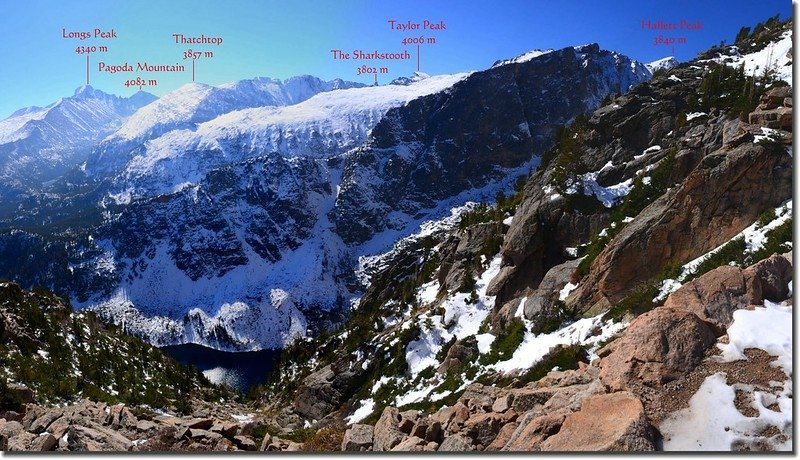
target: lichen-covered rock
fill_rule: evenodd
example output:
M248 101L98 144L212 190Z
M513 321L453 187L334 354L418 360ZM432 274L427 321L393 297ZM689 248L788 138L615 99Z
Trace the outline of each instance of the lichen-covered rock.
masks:
M374 426L363 424L355 424L348 428L345 433L342 444L342 451L368 451L373 449L373 442Z
M733 319L733 312L738 309L747 307L755 299L750 299L748 295L747 282L740 268L733 266L723 265L691 281L669 295L664 304L665 308L683 309L694 313L699 317L713 326L718 334L722 334Z
M788 283L792 281L793 273L791 261L785 257L781 255L774 254L766 259L762 260L743 270L743 276L751 282L753 292L751 295L751 302L755 304L762 304L764 300L769 300L775 302L781 301L787 298L789 294Z
M641 401L629 392L619 392L586 398L580 411L572 413L566 417L559 431L542 442L540 450L547 451L654 451L654 430L648 421Z
M503 450L516 451L535 451L540 449L540 445L544 440L558 432L566 416L563 412L538 416L534 416L533 414L527 415L520 421L517 427L503 446Z
M454 434L446 437L440 445L438 451L442 452L446 451L455 452L471 451L476 450L469 438L461 434Z
M38 437L31 442L29 449L36 452L45 452L50 451L55 449L58 444L58 440L52 434L48 433L41 433Z
M399 430L398 426L402 418L397 408L391 407L386 407L374 428L373 447L374 451L388 451L397 445L409 436Z
M505 420L501 414L493 413L478 413L469 418L465 424L464 431L466 435L472 439L474 444L478 445L487 446L491 444L497 436L499 431Z
M424 439L414 436L410 436L392 448L391 451L405 451L409 452L420 451L424 451L427 443Z
M659 307L636 318L629 326L625 333L615 344L613 351L601 360L600 380L613 391L636 388L640 385L656 386L674 379L690 371L703 360L705 350L715 342L715 335L708 325L693 313L683 309Z

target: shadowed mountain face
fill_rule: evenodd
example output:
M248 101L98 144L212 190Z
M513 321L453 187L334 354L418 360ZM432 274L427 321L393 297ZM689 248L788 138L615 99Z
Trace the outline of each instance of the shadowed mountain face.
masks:
M337 200L335 219L338 232L347 243L358 243L368 240L376 233L394 226L389 215L398 211L413 214L461 191L482 186L503 176L510 169L526 163L551 143L554 128L594 109L607 95L623 93L649 77L649 72L642 65L616 53L600 50L596 44L550 52L526 61L509 63L476 73L447 91L413 101L406 106L392 110L376 127L368 143L349 157L345 165L341 192ZM368 203L371 212L364 212L364 203ZM369 178L381 178L377 184Z

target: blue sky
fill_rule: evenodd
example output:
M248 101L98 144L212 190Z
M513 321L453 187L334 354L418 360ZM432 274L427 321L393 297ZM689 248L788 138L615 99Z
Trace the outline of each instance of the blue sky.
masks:
M283 78L306 73L329 79L338 77L371 84L374 76L355 74L362 62L332 60L330 49L399 52L409 49L411 60L374 62L369 66L388 67L389 73L378 78L381 83L416 70L416 45L402 46L402 38L434 37L437 43L420 46L420 70L433 74L485 69L498 59L512 57L535 48L555 48L592 42L646 62L672 54L672 47L653 44L660 32L641 28L641 20L702 23L701 30L662 32L667 36L684 37L687 43L674 47L678 60L686 60L721 40L731 41L739 29L779 13L783 19L792 15L790 0L649 0L473 1L411 0L374 1L168 0L132 0L127 2L107 0L5 0L0 18L0 34L2 38L0 118L19 108L32 105L48 105L86 82L86 57L75 53L76 46L106 45L109 52L90 55L90 84L113 94L130 95L139 88L125 88L124 82L137 76L158 81L147 90L160 96L191 81L191 63L182 59L188 48L214 52L214 58L196 60L196 81L215 84L259 76ZM187 71L179 73L151 73L109 74L96 71L99 60L111 64L186 64ZM448 30L403 32L389 28L388 20L445 23ZM117 30L116 40L91 39L82 41L62 38L62 31L92 31L96 28ZM190 46L174 44L172 34L222 36L223 45Z

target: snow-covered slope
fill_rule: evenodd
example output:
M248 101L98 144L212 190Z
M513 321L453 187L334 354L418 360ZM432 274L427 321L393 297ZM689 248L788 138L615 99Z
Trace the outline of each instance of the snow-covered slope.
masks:
M770 44L760 51L743 55L734 56L732 60L726 60L725 63L737 68L743 64L747 75L759 75L765 72L774 72L774 78L784 81L792 85L792 34L791 30L782 34L779 40Z
M362 84L340 80L324 81L315 77L306 75L283 80L262 77L215 86L197 83L190 83L164 96L156 103L136 113L115 133L109 138L108 142L137 139L144 140L176 128L192 128L198 123L210 120L222 114L245 108L269 106L283 106L296 104L322 92L363 86Z
M792 30L786 30L778 38L761 49L750 53L742 54L737 46L730 46L725 48L725 54L719 52L711 61L722 63L737 68L744 66L745 75L755 75L759 77L769 74L776 79L792 84L792 69L793 65L792 48Z
M124 98L107 94L90 86L82 86L70 97L63 98L47 107L31 107L19 110L0 123L0 176L4 182L22 182L33 179L45 180L83 161L89 149L105 136L120 126L124 120L137 110L157 99L149 93L139 92L128 98Z
M509 64L517 63L521 63L529 61L534 58L550 53L555 50L552 49L542 50L537 49L529 51L511 59L499 60L494 63L492 67L497 67Z
M484 269L476 276L474 293L450 292L445 295L437 295L441 288L437 280L424 284L413 293L414 305L391 305L400 314L383 319L386 331L419 330L416 338L403 347L403 366L415 380L411 385L403 375L385 374L379 367L370 396L354 404L355 411L347 419L348 423L357 423L372 414L376 402L383 406L387 403L398 407L423 401L439 401L454 393L461 392L469 385L490 372L519 375L536 365L558 346L581 344L593 357L602 342L625 328L627 324L604 319L601 315L564 323L552 332L535 334L530 331L532 323L523 316L524 297L513 314L513 321L519 321L526 327L519 343L502 359L491 362L484 361L498 337L484 329L494 307L494 297L486 294L487 287L500 270L500 255L488 260L482 259L480 266ZM461 345L473 341L476 345L477 356L462 364L470 371L460 374L452 388L442 391L445 375L432 372L426 375L424 371L438 369L448 361L447 350L457 340ZM388 350L399 341L392 333L375 333L375 337L362 343L379 349ZM385 386L399 390L387 400L375 401L378 388ZM378 357L366 356L363 366L367 368Z
M123 118L155 100L155 96L141 91L128 98L123 98L105 93L90 86L86 85L77 88L72 97L63 98L47 107L31 107L20 109L5 120L0 121L0 145L27 138L34 134L40 134L43 141L47 141L52 145L59 143L66 147L79 145L87 141L95 140L104 133L118 126Z
M363 143L372 129L389 109L402 105L413 99L444 90L469 75L457 74L423 78L417 76L416 80L405 85L396 85L353 88L320 93L301 103L278 107L262 107L233 111L197 125L196 129L176 129L148 142L142 151L134 156L125 168L123 187L134 194L165 193L196 182L211 169L220 165L274 152L290 157L305 157L328 158L342 153Z
M84 169L89 176L100 178L119 174L135 154L141 150L147 141L172 132L194 131L198 125L230 112L247 108L285 106L300 103L319 93L342 89L363 87L363 84L336 79L329 81L324 81L316 77L305 75L282 80L262 77L215 86L195 83L187 84L161 98L155 103L137 112L117 131L106 137ZM176 142L174 135L163 142Z

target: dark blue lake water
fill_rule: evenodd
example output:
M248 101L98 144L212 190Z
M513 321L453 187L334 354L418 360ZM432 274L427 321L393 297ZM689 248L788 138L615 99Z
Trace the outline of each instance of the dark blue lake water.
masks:
M185 344L163 347L162 350L183 364L191 364L200 370L213 383L226 385L245 393L253 386L265 382L269 372L280 356L281 350L266 350L251 352L225 352L195 344Z

